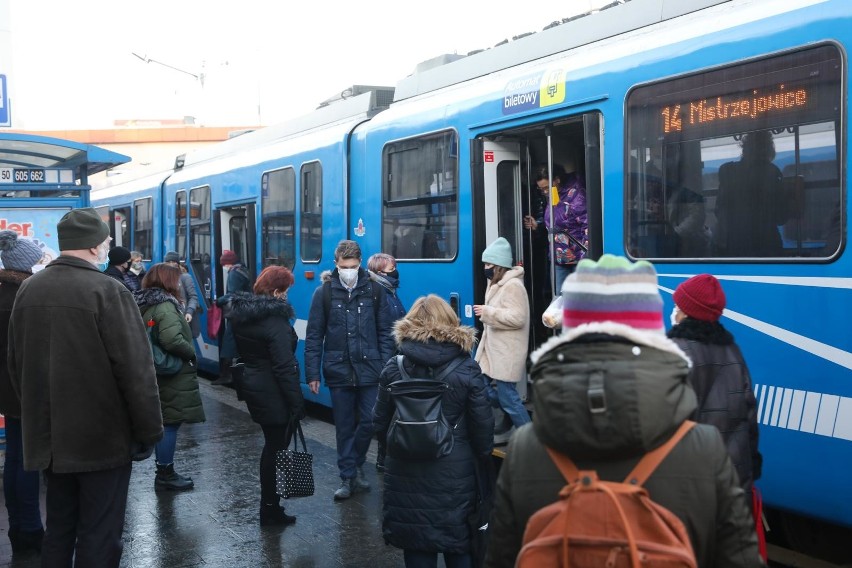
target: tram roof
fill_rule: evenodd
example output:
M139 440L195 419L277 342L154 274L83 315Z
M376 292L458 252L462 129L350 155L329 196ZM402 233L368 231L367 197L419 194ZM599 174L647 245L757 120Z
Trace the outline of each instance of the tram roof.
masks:
M413 73L397 83L394 100L399 101L545 57L550 55L638 29L719 4L723 4L732 0L616 0L598 10L552 23L539 32L527 33L515 37L512 42L505 40L491 48L476 51L466 55L442 55L419 64Z
M130 157L93 145L78 143L68 140L50 137L19 133L0 132L0 167L25 168L59 168L74 169L76 178L92 175L131 161Z

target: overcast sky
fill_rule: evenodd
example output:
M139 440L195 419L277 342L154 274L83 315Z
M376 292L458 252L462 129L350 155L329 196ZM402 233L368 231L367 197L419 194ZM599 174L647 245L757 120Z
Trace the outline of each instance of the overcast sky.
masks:
M608 4L611 0L537 0L523 3L516 0L428 0L422 3L403 0L149 0L145 2L106 0L11 0L11 65L13 128L37 130L111 128L115 119L171 119L194 115L199 123L210 126L269 125L309 112L323 100L354 84L394 85L420 62L445 53L462 53L485 48L524 32L539 31L553 21ZM184 71L179 71L134 57L133 53ZM204 84L191 76L204 74Z

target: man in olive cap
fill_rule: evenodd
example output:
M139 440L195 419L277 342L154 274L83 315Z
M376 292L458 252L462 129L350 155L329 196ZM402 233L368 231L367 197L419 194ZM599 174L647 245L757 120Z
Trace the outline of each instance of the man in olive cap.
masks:
M10 319L8 353L10 380L21 405L25 470L44 471L47 481L47 526L42 548L42 566L52 566L84 566L119 567L122 550L122 534L132 460L149 457L156 442L162 437L163 429L156 377L144 325L130 290L100 271L106 261L110 242L109 229L93 208L68 211L57 225L60 256L21 285Z

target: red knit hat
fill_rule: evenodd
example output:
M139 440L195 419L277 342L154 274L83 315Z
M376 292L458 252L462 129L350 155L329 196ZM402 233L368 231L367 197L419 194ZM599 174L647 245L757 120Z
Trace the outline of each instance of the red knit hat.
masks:
M726 305L726 297L718 279L709 274L701 274L690 278L678 286L673 295L673 299L678 308L690 317L699 320L714 322L719 320Z
M220 260L220 264L224 266L228 265L232 265L238 263L238 258L234 251L228 250L224 250L221 255Z

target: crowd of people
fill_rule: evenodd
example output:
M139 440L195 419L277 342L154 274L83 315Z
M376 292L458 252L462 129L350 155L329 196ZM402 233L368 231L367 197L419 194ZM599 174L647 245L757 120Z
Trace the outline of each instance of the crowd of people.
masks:
M524 542L529 519L577 480L565 478L553 455L562 455L607 480L622 480L643 455L662 446L690 419L700 423L683 436L643 486L652 499L683 522L698 566L762 566L750 500L754 481L760 477L756 407L746 363L731 334L719 322L726 305L720 282L709 273L689 278L676 289L670 330L666 331L655 269L650 263L606 255L596 261L585 259L584 231L562 241L564 266L562 331L528 355L531 316L523 266L516 266L511 244L501 236L485 248L480 258L487 283L483 304L472 307L483 331L464 325L447 301L435 295L420 296L407 311L399 297L400 275L393 255L374 253L363 268L359 243L343 239L334 250L334 269L322 274L307 315L303 370L296 356L295 313L287 298L295 277L285 266L268 266L254 279L233 251L224 251L219 261L228 272L226 294L217 300L226 321L220 336L223 368L241 364L242 372L230 378L265 440L259 460L259 524L286 527L297 520L282 507L276 484L276 455L290 444L306 409L301 381L316 395L324 382L331 395L340 483L332 498L341 502L372 488L363 470L373 437L380 441L376 467L383 472L382 532L387 544L403 549L406 568L435 567L440 553L447 568L514 566ZM0 231L0 410L7 417L7 444L4 487L13 552L40 549L44 566L118 566L131 463L155 456L154 487L159 490L190 491L195 482L175 470L176 437L181 424L205 421L196 363L197 314L205 308L176 251L145 270L138 253L110 244L109 228L92 208L67 212L57 227L61 255L38 274L31 271L42 258L38 246L10 231ZM451 426L450 443L440 456L426 461L387 447L396 418L393 386L410 376L429 376L445 384L440 398L441 419ZM496 407L512 419L514 430L498 477L492 470ZM580 214L577 177L553 179L566 213ZM529 374L536 388L531 417L516 388ZM164 375L155 364L157 349L180 359L179 370ZM40 519L38 471L47 479L47 524ZM90 431L104 433L92 444Z

